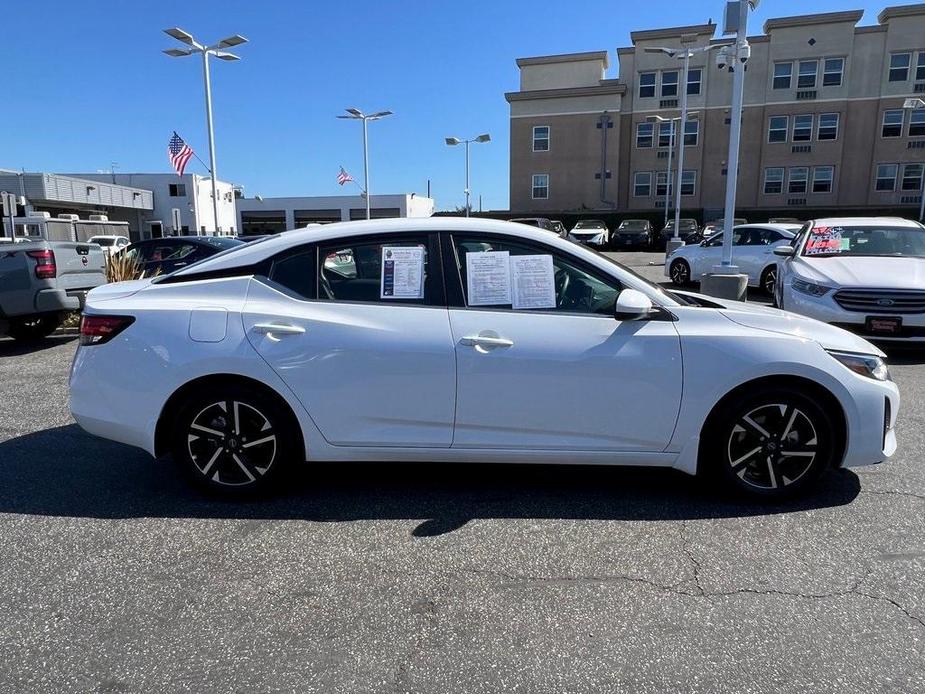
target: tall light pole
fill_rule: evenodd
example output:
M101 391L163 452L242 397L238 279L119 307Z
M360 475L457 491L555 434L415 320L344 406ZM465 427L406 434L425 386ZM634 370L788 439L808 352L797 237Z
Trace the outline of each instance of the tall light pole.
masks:
M671 177L672 159L674 147L674 130L676 121L680 121L680 117L674 118L667 118L657 115L646 117L646 122L652 123L654 128L657 123L660 130L660 124L667 121L670 125L666 177L664 225L667 226L668 222L670 207ZM659 133L655 132L655 137L660 137Z
M919 221L925 223L925 162L922 165L922 184L920 190L921 195L919 215ZM918 98L909 98L904 101L903 108L911 111L916 110L925 109L925 100Z
M470 154L469 149L470 143L485 143L491 140L490 136L487 132L474 138L462 140L455 137L449 137L445 138L446 144L450 146L458 145L463 143L465 144L466 168L466 178L465 189L466 203L465 207L466 211L466 217L470 216L471 207L470 202Z
M699 119L699 112L688 112L686 122L679 116L672 118L667 118L657 115L647 117L645 121L653 123L661 123L666 122L670 123L669 139L668 168L665 181L671 180L672 154L676 140L675 133L681 128L681 124ZM678 174L674 185L675 201L675 217L674 232L671 245L675 248L685 244L679 240L679 228L681 204L681 191L684 142L684 134L682 130L680 140L678 163ZM671 185L666 185L666 202L665 223L667 226L670 204L670 191ZM670 253L672 247L665 250Z
M675 189L675 221L673 237L666 249L669 253L675 248L684 245L679 238L679 229L681 209L681 189L685 150L684 142L688 117L688 82L690 63L690 59L697 54L706 53L718 46L708 45L694 48L677 48L655 47L644 48L645 52L656 53L664 53L670 57L682 60L682 72L679 82L679 86L681 97L680 107L681 111L679 119L680 141ZM674 122L670 128L674 134Z
M346 111L349 115L340 115L336 118L345 119L361 120L363 128L364 173L364 187L366 203L366 220L371 219L370 202L369 165L368 150L368 122L378 120L393 114L393 112L386 110L367 115L355 108L347 108Z
M175 27L163 30L165 33L188 46L184 48L173 48L162 51L170 57L185 57L199 52L202 56L207 123L209 147L214 232L220 231L218 216L217 174L216 169L211 90L209 59L210 55L225 61L238 61L240 57L223 49L246 43L247 39L237 34L227 37L212 45L205 45L196 41L191 34L179 28Z

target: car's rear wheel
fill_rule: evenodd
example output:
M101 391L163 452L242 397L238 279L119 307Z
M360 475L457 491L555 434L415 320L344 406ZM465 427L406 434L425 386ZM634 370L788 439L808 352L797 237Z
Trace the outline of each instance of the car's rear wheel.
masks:
M811 487L826 470L832 467L836 453L836 428L831 415L817 403L817 399L795 388L782 387L760 389L728 403L712 415L702 439L700 464L706 474L714 478L725 488L742 495L773 500L793 497Z
M772 265L764 269L760 278L760 285L767 294L773 297L775 294L775 290L777 278L777 265Z
M10 319L6 333L13 339L24 342L32 342L40 340L48 336L58 328L62 321L62 314L56 313L46 313Z
M194 483L201 488L224 495L235 496L257 493L274 485L292 465L297 456L297 442L301 440L294 428L293 418L276 400L256 390L235 384L196 393L188 399L173 421L172 454Z
M689 284L691 280L691 270L689 264L684 259L676 259L671 264L669 270L669 274L673 284L677 286L685 286Z

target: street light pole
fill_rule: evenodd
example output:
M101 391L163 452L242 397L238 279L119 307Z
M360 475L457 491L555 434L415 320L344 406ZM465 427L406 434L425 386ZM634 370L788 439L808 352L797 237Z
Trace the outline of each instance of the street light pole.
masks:
M365 208L367 220L371 219L371 201L369 171L368 138L368 122L381 119L393 114L390 110L381 111L368 115L355 108L345 109L349 115L340 115L336 118L343 119L362 120L363 133L364 182L366 203Z
M473 138L462 140L455 137L445 137L445 143L450 146L455 146L461 144L465 144L465 172L466 176L465 189L466 202L465 207L466 217L470 216L471 210L470 197L471 193L470 186L470 143L485 143L491 140L489 133L485 133Z
M238 56L223 49L246 43L247 39L237 34L225 38L210 46L202 44L196 41L191 34L177 27L163 30L166 34L185 44L186 48L177 48L167 49L162 52L171 57L184 57L197 53L202 54L207 127L209 147L213 218L213 232L219 232L217 180L213 120L209 57L213 56L222 60L231 61L241 60ZM197 235L201 234L197 224Z
M470 197L470 142L468 139L465 143L466 147L466 185L465 190L466 204L465 202L466 210L466 217L468 218L471 212Z
M687 117L687 87L690 58L693 53L689 50L684 50L683 67L680 89L681 89L681 106L680 121L678 127L679 132L678 136L679 146L675 192L675 221L673 239L675 246L680 242L679 231L681 208L681 188L685 149L685 137Z
M669 217L670 208L672 160L675 141L674 131L675 125L674 119L668 119L669 127L669 142L666 178L665 205L665 226L667 226ZM677 239L677 229L675 229L675 239Z

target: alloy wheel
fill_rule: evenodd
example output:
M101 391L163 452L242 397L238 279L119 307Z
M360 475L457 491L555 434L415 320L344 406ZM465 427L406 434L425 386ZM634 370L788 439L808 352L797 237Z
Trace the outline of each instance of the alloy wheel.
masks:
M772 403L756 407L740 418L732 428L727 444L727 462L733 473L746 484L761 490L773 490L788 487L803 477L812 467L818 452L818 441L816 428L808 415L793 405L784 403Z
M240 487L253 484L268 473L277 458L277 436L269 419L253 405L237 400L222 400L208 405L193 418L187 433L187 447L192 462L202 476L219 485Z
M775 291L777 276L777 272L775 267L770 267L765 271L763 279L763 287L765 292L773 296Z
M673 282L677 285L684 285L688 283L690 279L690 269L684 261L675 261L670 268L670 275Z

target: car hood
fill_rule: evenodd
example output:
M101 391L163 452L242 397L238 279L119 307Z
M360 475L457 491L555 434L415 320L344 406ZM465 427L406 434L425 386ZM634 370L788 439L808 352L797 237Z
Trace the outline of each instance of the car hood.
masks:
M815 341L826 349L886 356L881 350L866 340L848 331L817 320L765 306L703 296L705 300L721 306L720 313L733 322L746 327L773 332Z
M793 268L798 274L828 286L841 287L866 287L890 289L925 289L925 258L913 257L845 257L834 256L822 258L801 257Z

